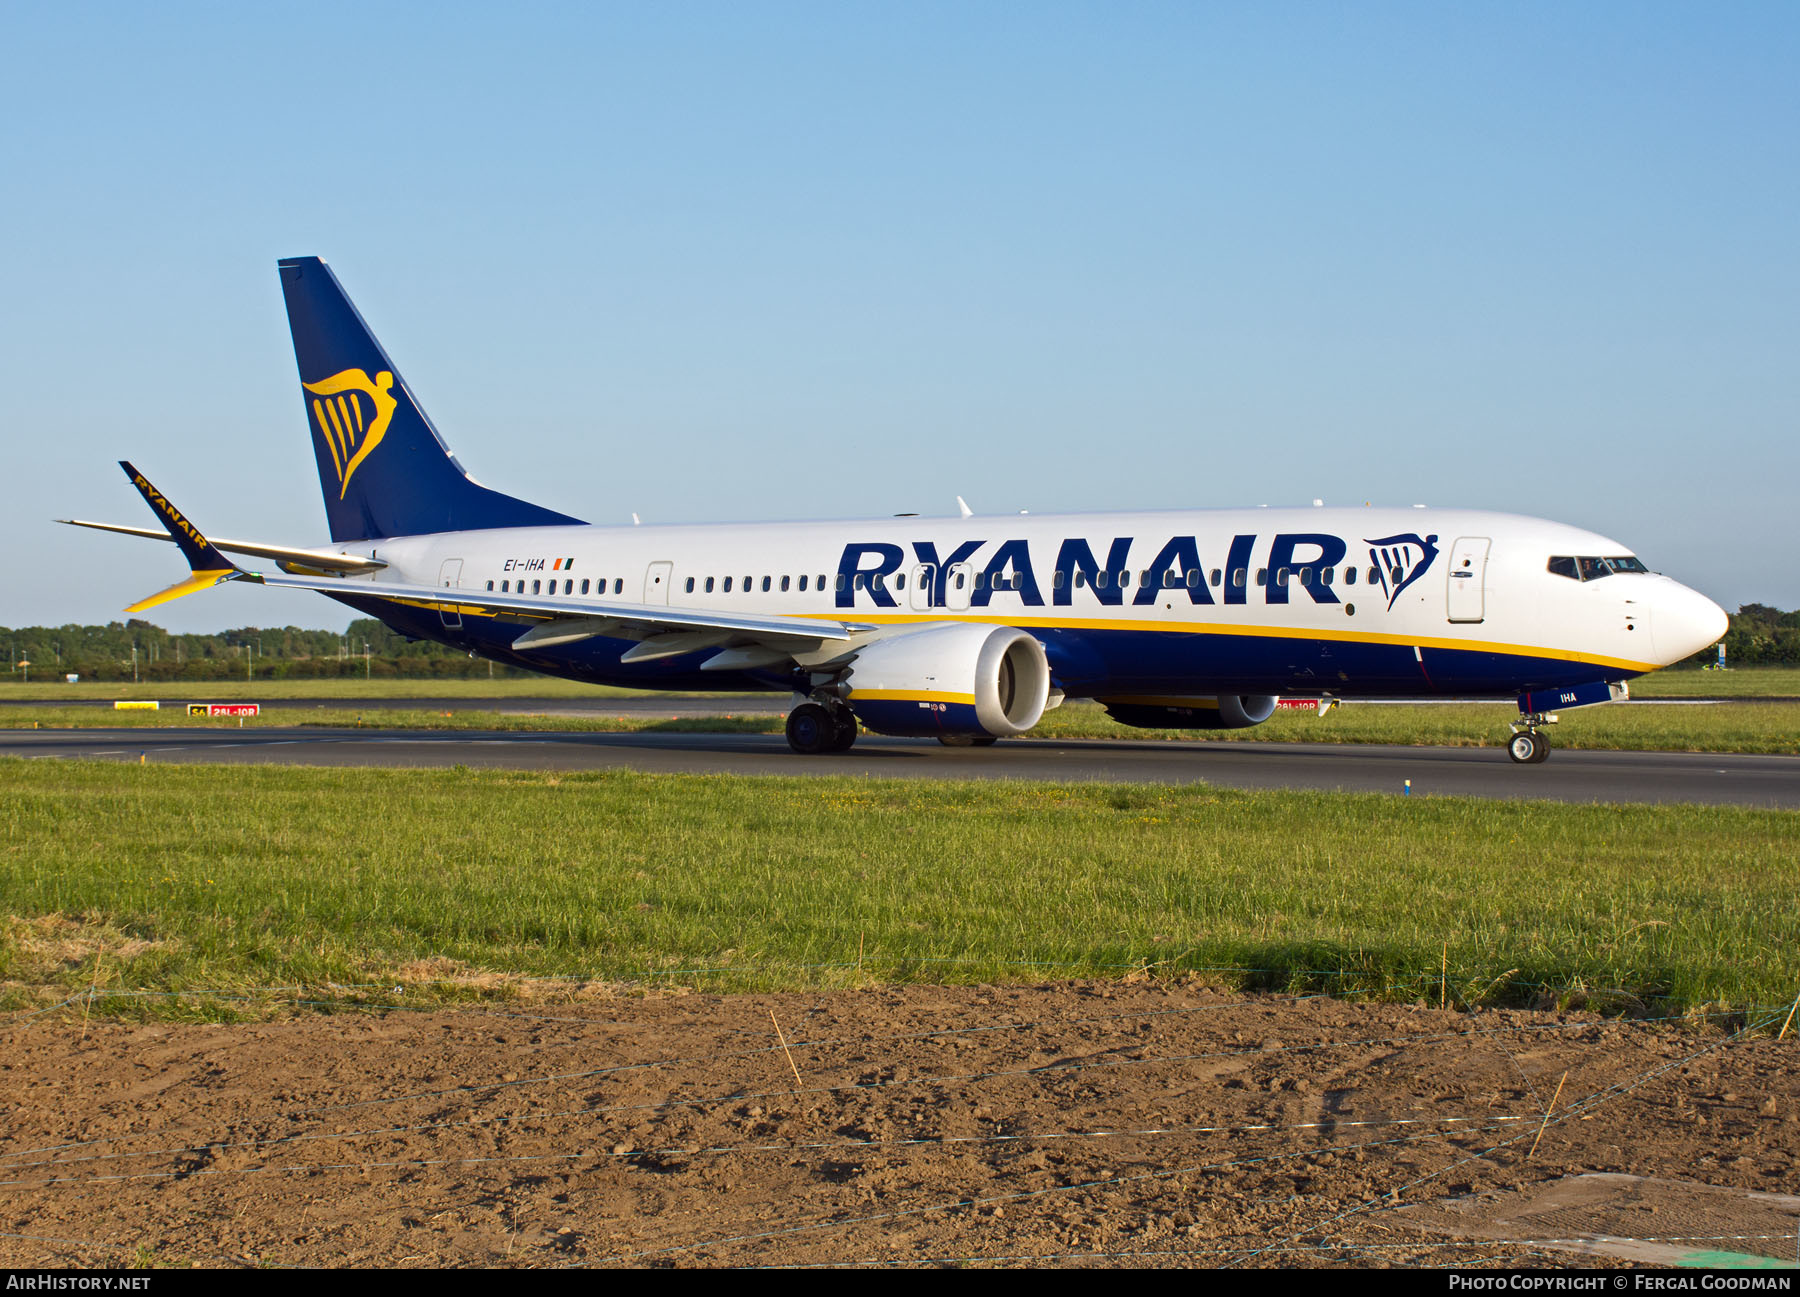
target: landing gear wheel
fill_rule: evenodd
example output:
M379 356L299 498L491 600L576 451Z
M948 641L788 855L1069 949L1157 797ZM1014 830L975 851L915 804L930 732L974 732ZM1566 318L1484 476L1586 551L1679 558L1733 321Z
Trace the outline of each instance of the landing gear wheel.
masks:
M786 736L791 748L796 752L805 755L816 755L831 751L838 740L838 727L835 719L825 707L816 703L809 702L798 705L789 715L786 722Z
M991 746L997 742L997 736L985 734L976 735L960 734L939 734L937 739L942 745L956 747L968 747L973 746L982 747Z
M1514 733L1508 742L1508 754L1513 763L1526 764L1540 763L1547 759L1550 749L1547 739L1535 730L1523 730Z
M848 707L839 707L832 710L836 731L832 742L828 750L832 752L846 752L852 747L858 736L858 723L854 715Z

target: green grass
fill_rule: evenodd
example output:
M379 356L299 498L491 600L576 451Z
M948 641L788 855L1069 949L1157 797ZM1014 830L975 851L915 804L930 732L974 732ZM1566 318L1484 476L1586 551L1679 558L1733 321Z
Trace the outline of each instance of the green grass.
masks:
M1072 703L1047 714L1027 739L1111 739L1135 741L1369 743L1454 746L1499 746L1505 742L1517 710L1509 704L1417 705L1348 704L1320 717L1310 712L1280 711L1264 725L1237 731L1144 730L1119 725L1092 703ZM1800 754L1800 703L1723 703L1710 705L1640 707L1608 705L1567 712L1551 733L1554 745L1573 749L1660 750L1777 754ZM243 728L307 726L449 731L468 730L595 732L659 731L780 734L785 726L782 715L732 714L733 698L719 698L715 717L519 715L486 710L421 711L378 707L279 709L243 721ZM73 708L0 708L0 728L104 728L239 727L237 718L190 719L179 706L155 712Z
M1248 729L1225 731L1137 730L1110 720L1095 704L1068 704L1048 714L1031 734L1040 738L1095 738L1250 742L1365 743L1447 746L1502 746L1510 735L1509 722L1517 719L1517 707L1511 704L1386 705L1349 703L1320 716L1310 711L1278 711L1267 723ZM1602 705L1564 712L1550 732L1553 745L1573 749L1648 750L1783 754L1800 753L1800 704L1743 702L1682 706Z
M1756 666L1723 671L1683 668L1660 671L1630 682L1632 695L1642 697L1735 697L1800 696L1800 668Z
M416 698L472 699L644 697L648 691L587 684L544 676L519 679L452 678L288 679L142 682L84 682L72 685L59 681L0 681L0 703L29 701L143 699L216 701L225 702L304 699L345 700ZM732 697L740 695L716 693L684 693L670 697Z
M38 1007L99 986L98 1012L184 1015L234 1011L207 990L247 995L252 1011L313 998L329 983L381 986L380 1000L427 1004L466 996L541 993L519 979L572 978L731 989L1122 976L1131 969L1198 970L1246 986L1351 990L1435 1001L1447 941L1446 995L1465 1005L1580 993L1591 1003L1653 1012L1787 1003L1800 988L1800 816L1732 808L1612 807L1160 787L506 772L306 769L181 767L0 761L1 1007Z

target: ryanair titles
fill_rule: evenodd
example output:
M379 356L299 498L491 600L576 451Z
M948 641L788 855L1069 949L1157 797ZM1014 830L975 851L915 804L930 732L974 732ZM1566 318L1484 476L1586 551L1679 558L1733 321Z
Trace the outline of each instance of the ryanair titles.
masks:
M1025 607L1072 606L1079 588L1087 600L1110 606L1146 606L1182 593L1193 604L1246 604L1255 590L1257 603L1285 604L1302 593L1316 603L1340 604L1339 586L1355 585L1366 562L1359 553L1339 575L1352 546L1343 538L1324 533L1279 533L1263 544L1255 534L1232 536L1219 553L1203 554L1196 536L1173 536L1153 550L1131 537L1112 538L1101 555L1088 538L1060 540L1050 567L1040 571L1050 543L1040 543L1036 559L1026 539L964 541L941 553L935 541L912 541L910 558L900 543L854 542L845 545L837 568L836 607L899 608L908 589L914 607L988 607L997 593L1008 593ZM1422 577L1437 555L1437 537L1407 534L1362 540L1367 547L1367 581L1391 607L1402 591Z

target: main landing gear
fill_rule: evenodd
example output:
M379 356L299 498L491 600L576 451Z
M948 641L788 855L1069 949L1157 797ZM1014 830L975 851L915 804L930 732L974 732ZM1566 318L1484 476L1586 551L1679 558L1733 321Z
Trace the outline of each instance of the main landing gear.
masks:
M847 705L836 699L823 701L808 700L795 707L786 721L786 736L791 748L797 753L809 755L848 751L855 742L858 732L856 719Z
M1523 717L1511 727L1513 731L1507 746L1509 758L1515 763L1526 764L1541 763L1548 759L1550 748L1548 736L1538 727L1555 723L1557 718L1554 714L1534 713Z

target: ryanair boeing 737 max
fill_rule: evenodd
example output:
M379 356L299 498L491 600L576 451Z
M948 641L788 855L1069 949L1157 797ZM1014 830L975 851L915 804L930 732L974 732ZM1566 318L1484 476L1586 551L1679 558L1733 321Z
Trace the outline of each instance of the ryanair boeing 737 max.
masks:
M1093 698L1126 725L1223 730L1261 723L1282 695L1323 699L1512 694L1520 701L1509 752L1515 761L1543 761L1551 710L1612 700L1630 678L1681 660L1714 642L1727 628L1723 610L1695 591L1647 569L1624 545L1576 527L1509 514L1439 509L1255 509L689 526L598 527L479 485L463 471L326 265L315 257L278 263L332 543L306 549L205 537L130 464L123 465L162 523L160 530L69 520L77 525L173 540L189 559L190 577L128 609L134 612L229 579L317 590L400 631L553 676L646 689L753 689L791 692L788 741L801 754L847 750L863 727L972 745L1025 733L1066 698ZM247 571L226 553L271 561L278 571Z

